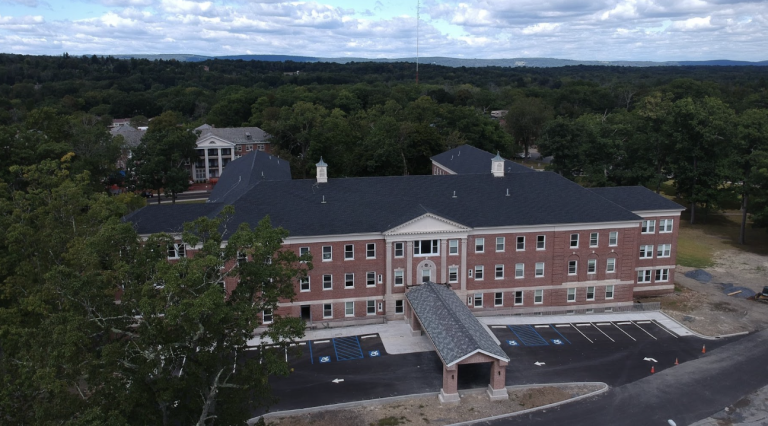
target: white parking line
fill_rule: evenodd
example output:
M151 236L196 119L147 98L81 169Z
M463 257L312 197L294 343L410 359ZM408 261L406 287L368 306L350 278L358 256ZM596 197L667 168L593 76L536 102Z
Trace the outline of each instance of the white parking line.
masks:
M590 327L593 325L590 323L582 323L578 324L574 324L578 327Z
M367 335L359 337L362 339L371 338L377 337L377 335L373 334L375 335Z
M577 331L585 338L591 343L595 343L592 340L583 333L576 327L573 328ZM589 325L588 323L587 325Z
M556 324L558 325L554 325L557 327L571 327L571 324Z
M595 325L593 325L595 329L596 329L606 336L609 339L613 342L615 342L615 340L614 340L604 332L598 327Z
M659 340L657 338L644 329L638 325L636 324L639 323L650 323L650 321L646 321L642 322L638 321L637 323L632 322L635 326L647 334L655 340Z
M549 328L549 325L536 325L535 328Z
M669 330L668 330L656 321L653 321L654 324L671 335L676 338L678 338L678 336Z
M319 341L313 341L314 344L327 343L331 342L329 341L331 340L321 340Z
M612 325L611 323L607 322L603 323L597 323L595 324L599 326Z
M622 325L629 325L633 323L629 321L625 321L623 322L618 322L615 324Z
M613 324L614 326L625 334L629 337L635 341L637 340L632 336L630 335L624 330L620 327L617 326L619 325Z
M508 327L506 326L491 326L491 328L498 329L503 329Z

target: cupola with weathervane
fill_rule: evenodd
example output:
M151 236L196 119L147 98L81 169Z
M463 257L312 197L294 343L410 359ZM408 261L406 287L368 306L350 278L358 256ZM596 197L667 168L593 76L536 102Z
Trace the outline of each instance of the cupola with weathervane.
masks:
M498 150L496 156L492 160L492 174L496 177L504 177L504 159L500 156Z
M327 183L327 170L328 164L325 163L321 157L320 161L316 164L317 170L317 183Z

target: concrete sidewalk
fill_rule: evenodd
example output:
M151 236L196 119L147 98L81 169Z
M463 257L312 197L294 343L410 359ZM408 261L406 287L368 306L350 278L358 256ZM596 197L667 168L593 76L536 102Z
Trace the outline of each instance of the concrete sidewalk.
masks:
M379 335L388 354L399 354L434 351L434 347L427 335L412 336L410 325L400 320L379 324L330 328L323 329L307 330L303 340L318 340L341 337L374 334ZM694 336L706 338L711 338L693 332L661 312L657 311L650 312L635 312L604 314L573 315L531 316L498 316L478 317L479 321L487 326L498 325L575 323L588 322L654 321L670 331L680 336ZM248 346L255 346L260 344L262 340L259 335L248 341Z

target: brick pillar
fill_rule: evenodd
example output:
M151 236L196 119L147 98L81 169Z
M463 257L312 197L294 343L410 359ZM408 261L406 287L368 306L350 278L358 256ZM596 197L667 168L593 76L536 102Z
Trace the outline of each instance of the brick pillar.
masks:
M443 372L443 386L438 397L439 401L442 403L457 403L461 400L457 389L458 371L457 364L447 368L444 363Z
M419 320L418 319L415 314L414 310L411 307L410 311L410 315L411 335L414 336L421 336L422 334L422 327Z
M506 367L508 363L506 361L496 360L492 362L490 380L487 392L492 401L509 399L508 393L506 387L505 381L506 377Z

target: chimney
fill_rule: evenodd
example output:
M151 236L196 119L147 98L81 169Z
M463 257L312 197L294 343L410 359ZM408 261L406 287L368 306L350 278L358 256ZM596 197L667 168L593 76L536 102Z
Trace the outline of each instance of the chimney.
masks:
M492 160L492 174L496 177L504 177L504 160L499 154L497 150L497 154Z
M323 161L322 156L320 160L316 165L317 169L317 183L327 183L327 169L328 165Z

